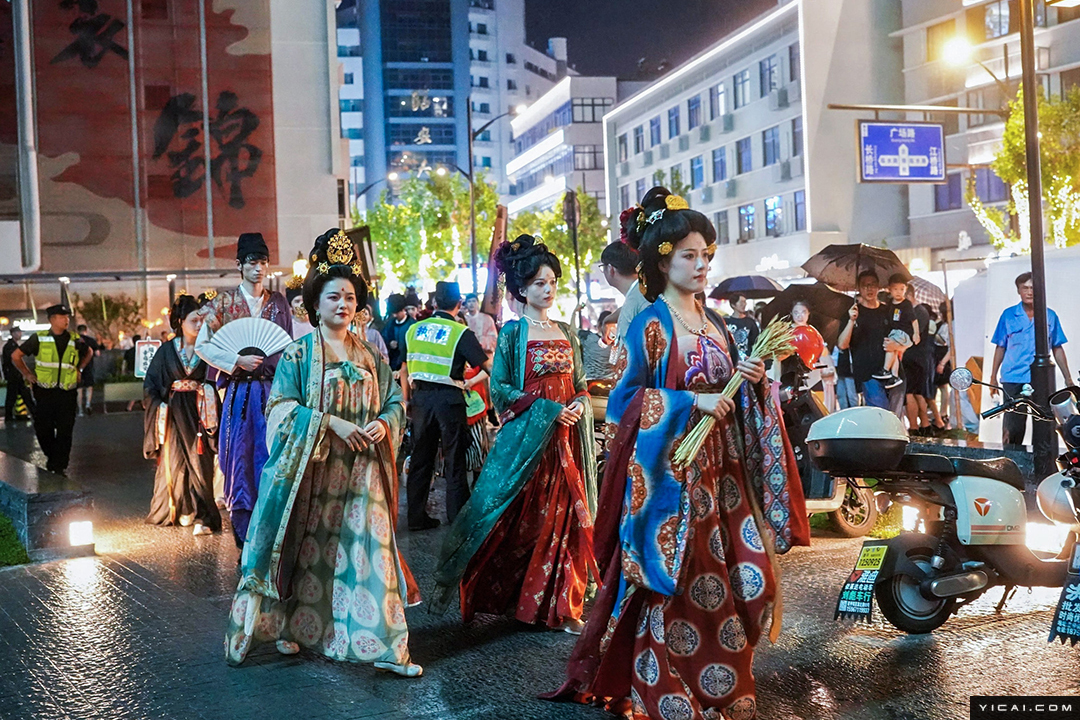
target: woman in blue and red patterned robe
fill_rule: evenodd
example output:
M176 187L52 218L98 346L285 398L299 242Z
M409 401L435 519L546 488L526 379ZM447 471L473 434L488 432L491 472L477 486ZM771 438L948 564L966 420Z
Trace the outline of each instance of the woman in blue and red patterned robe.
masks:
M610 453L597 512L596 554L603 576L603 588L568 666L568 681L551 699L604 700L610 709L639 719L749 720L757 715L752 669L754 647L772 620L772 633L778 633L780 606L774 556L810 539L801 486L772 386L763 383L765 366L759 358L740 359L722 318L700 306L716 234L707 218L662 188L653 188L639 206L623 214L624 238L641 253L640 287L652 303L632 323L616 369L621 378L609 398L607 414ZM696 458L684 469L673 469L671 455L706 413L719 420ZM733 402L721 393L736 370L748 379Z

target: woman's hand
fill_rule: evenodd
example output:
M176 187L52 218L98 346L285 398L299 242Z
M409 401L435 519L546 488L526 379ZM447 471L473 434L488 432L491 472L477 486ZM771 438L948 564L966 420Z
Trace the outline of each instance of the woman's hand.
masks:
M561 410L556 421L565 426L572 426L578 421L584 412L584 408L581 404L581 400L575 400Z
M942 361L937 364L936 371L938 375L943 374L946 366L946 361Z
M765 376L765 364L763 360L755 357L739 360L737 368L744 378L752 384L758 384Z
M353 451L359 452L365 449L371 441L363 429L356 424L335 416L331 416L329 423L330 430L342 440Z
M720 393L698 394L697 408L702 412L711 415L718 420L721 419L734 411L735 405L734 401Z
M387 436L385 425L381 422L376 420L367 424L363 429L364 434L370 439L371 443L375 444L382 441Z

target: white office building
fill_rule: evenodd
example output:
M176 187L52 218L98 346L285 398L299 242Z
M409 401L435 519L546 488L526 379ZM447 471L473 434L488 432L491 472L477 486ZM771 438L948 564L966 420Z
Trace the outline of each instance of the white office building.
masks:
M779 277L802 274L797 268L813 253L831 243L903 244L908 230L903 186L871 186L858 184L853 114L827 109L829 103L900 103L902 96L900 47L889 34L901 29L899 5L861 0L791 0L751 22L616 107L604 117L604 136L607 213L613 219L656 184L685 186L689 205L711 217L717 228L719 245L713 276L764 273ZM613 240L619 231L612 222Z
M546 210L561 200L567 190L581 190L596 197L604 208L605 195L603 133L602 116L622 98L642 87L644 83L622 82L613 77L588 77L572 75L566 77L512 122L514 137L514 157L506 164L506 175L512 184L508 212L512 216L524 211Z
M903 42L905 100L906 104L954 106L995 110L1005 108L1008 100L1015 97L1021 75L1020 46L1018 30L1018 2L1005 0L902 0L903 28L892 35ZM940 115L929 118L946 126L947 184L909 188L909 212L911 243L935 268L938 259L965 255L961 248L971 244L969 255L986 256L990 239L963 198L973 178L976 192L986 206L1003 208L1009 191L988 165L1000 146L1005 121L998 114ZM1057 95L1080 83L1080 8L1056 8L1037 2L1035 31L1036 69L1043 92ZM966 61L957 63L963 54L956 52L957 44L971 52ZM908 116L912 120L923 120L922 114Z

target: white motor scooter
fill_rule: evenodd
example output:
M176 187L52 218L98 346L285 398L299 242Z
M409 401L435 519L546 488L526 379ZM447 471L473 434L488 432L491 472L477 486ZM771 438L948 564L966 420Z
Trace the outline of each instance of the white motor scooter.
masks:
M1070 450L1058 460L1063 470L1043 480L1036 494L1040 510L1050 520L1071 528L1064 548L1057 555L1031 550L1025 545L1027 520L1024 477L1011 459L976 460L923 453L907 453L908 435L895 414L872 407L851 408L822 418L813 425L807 439L808 450L819 468L835 477L873 477L902 504L918 508L923 532L905 531L893 539L867 542L852 579L865 581L838 603L838 617L850 606L856 615L869 615L869 583L883 616L897 628L914 634L931 632L943 624L957 608L975 600L992 587L1006 587L999 609L1017 587L1062 587L1080 526L1080 412L1077 408L1080 388L1068 388L1051 397L1052 415L1022 395L982 414L985 419L1008 411L1028 411L1036 421L1055 422ZM962 391L974 383L969 371L960 368L950 377L954 387Z

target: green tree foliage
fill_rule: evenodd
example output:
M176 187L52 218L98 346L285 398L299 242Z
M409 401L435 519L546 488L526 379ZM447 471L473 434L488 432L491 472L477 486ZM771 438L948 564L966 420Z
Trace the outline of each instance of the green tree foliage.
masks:
M1040 156L1044 211L1049 221L1046 233L1056 245L1062 246L1080 243L1080 87L1074 87L1062 96L1045 97L1040 93L1038 104L1040 140ZM1011 103L1001 146L992 163L993 171L1012 188L1012 197L1004 213L982 207L974 195L974 186L968 186L968 201L985 226L988 222L995 226L986 228L999 244L1015 242L1019 240L1011 229L1010 217L1015 215L1026 236L1027 210L1027 177L1023 88Z
M77 293L73 297L73 303L79 322L85 323L99 340L109 338L115 341L121 331L129 336L140 331L140 320L143 310L141 303L134 298L122 293L118 295L106 295L94 293L85 299Z
M461 173L451 172L444 175L430 174L409 177L400 184L392 196L386 190L365 214L353 216L355 223L368 225L377 248L383 272L389 270L404 283L414 282L423 275L440 278L451 275L454 271L456 261L468 262L470 258L470 222L469 183ZM479 170L476 174L476 228L479 259L484 262L493 227L498 196L496 189Z
M690 186L683 181L681 170L678 167L674 168L669 183L664 171L660 170L653 174L653 180L654 186L661 186L665 187L673 193L684 198L688 198L692 189ZM642 198L632 198L634 203L640 202Z
M575 260L572 240L563 215L561 200L551 210L524 212L511 219L507 238L512 239L521 234L538 235L558 258L563 269L562 284L564 288L573 287ZM596 198L586 193L579 187L576 192L581 209L581 218L578 233L579 258L582 275L582 292L584 292L584 276L592 264L599 261L600 255L609 240L603 223L605 219L601 212Z

